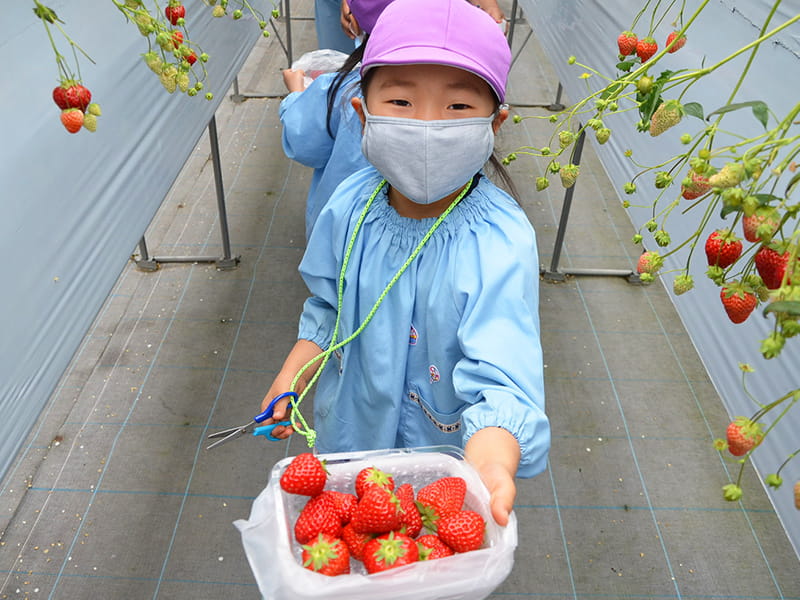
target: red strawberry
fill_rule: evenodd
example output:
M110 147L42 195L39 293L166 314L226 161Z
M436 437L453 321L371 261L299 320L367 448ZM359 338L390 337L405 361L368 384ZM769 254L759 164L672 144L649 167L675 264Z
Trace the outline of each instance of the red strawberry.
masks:
M59 108L63 110L69 108L70 108L67 102L66 93L66 88L63 86L58 86L53 89L52 96L54 101Z
M332 490L326 490L321 493L330 496L334 502L342 525L349 523L354 513L358 501L357 497L353 494Z
M657 42L655 40L652 36L648 36L637 41L636 53L643 64L648 60L657 52L658 48Z
M705 250L709 266L718 266L724 269L733 264L740 257L742 250L742 243L730 230L724 229L716 230L710 234L705 243Z
M178 20L185 17L186 11L184 6L178 1L170 0L169 4L164 10L166 18L169 20L172 25L177 25Z
M61 112L61 121L62 123L69 133L77 133L82 128L84 120L84 113L80 110L76 108L69 108Z
M66 108L75 108L79 109L84 113L91 102L91 92L83 85L76 83L71 83L64 88L63 99L66 104ZM55 89L54 91L54 100L55 98Z
M374 534L357 532L353 529L352 524L348 523L343 527L341 536L348 548L351 556L357 560L362 561L363 559L363 551L365 546L368 542L376 537Z
M637 35L631 31L623 31L617 38L619 53L622 56L628 56L634 54L636 51L638 39Z
M466 493L466 481L460 477L443 477L420 489L417 494L417 505L420 511L424 525L433 532L437 530L437 521L462 509Z
M419 561L419 551L416 541L403 533L392 531L368 542L364 547L363 562L368 573L376 573Z
M361 498L368 487L375 485L382 487L391 491L394 490L394 481L391 475L381 470L376 467L372 466L360 470L357 474L355 482L355 491L358 498Z
M739 284L731 284L733 285L723 287L720 293L720 297L724 308L730 320L734 323L738 324L744 322L749 316L755 308L758 302L757 297L752 292L747 290Z
M442 541L456 552L465 552L479 549L483 544L485 525L483 517L474 511L464 510L440 519L437 532Z
M370 486L366 490L356 506L353 516L350 522L355 530L362 533L384 533L399 529L401 525L401 515L400 502L393 492L377 486Z
M335 537L340 537L342 528L335 504L330 496L320 494L309 499L295 521L294 530L296 540L301 544L306 544L320 533L325 533Z
M327 472L323 463L313 453L304 453L296 456L285 469L280 478L280 487L288 493L312 496L316 496L322 492L327 480Z
M194 51L190 51L190 53L185 56L185 60L191 65L193 65L197 60L197 56L195 52Z
M686 44L686 38L683 34L668 51L669 53L673 53L678 51ZM672 42L678 35L678 31L672 31L668 36L665 45L665 47L669 46Z
M794 503L797 510L800 510L800 481L796 482L793 489L794 497Z
M178 48L183 42L184 38L182 32L177 30L173 30L171 34L171 38L175 48Z
M701 196L710 190L711 186L708 182L708 178L692 170L690 170L682 183L681 188L682 198L690 200L695 199Z
M415 501L415 495L413 487L410 483L404 483L394 491L399 500L402 513L401 518L401 529L409 536L416 538L423 526L421 515Z
M738 417L727 426L726 434L728 443L728 449L733 456L741 456L745 454L761 442L763 435L760 425L745 417Z
M319 535L307 544L302 546L302 563L305 568L324 575L335 576L350 573L350 555L347 545L341 540L321 532Z
M420 560L432 560L452 555L456 553L435 534L427 534L417 538Z
M745 239L751 242L766 241L770 240L780 225L780 216L777 210L771 207L760 207L751 215L743 217L742 221L743 233Z
M788 264L789 254L788 250L781 255L771 246L764 245L759 250L754 257L756 268L763 281L765 286L769 289L776 289L780 287Z

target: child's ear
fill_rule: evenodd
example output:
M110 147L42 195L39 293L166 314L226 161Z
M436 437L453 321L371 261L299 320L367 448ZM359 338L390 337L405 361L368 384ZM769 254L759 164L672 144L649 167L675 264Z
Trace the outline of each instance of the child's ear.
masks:
M358 97L352 97L351 100L351 104L355 110L358 115L360 120L363 128L365 122L365 117L362 103L363 103L362 98Z
M502 105L494 119L492 123L493 132L496 133L500 127L505 121L509 115L509 110L507 105Z

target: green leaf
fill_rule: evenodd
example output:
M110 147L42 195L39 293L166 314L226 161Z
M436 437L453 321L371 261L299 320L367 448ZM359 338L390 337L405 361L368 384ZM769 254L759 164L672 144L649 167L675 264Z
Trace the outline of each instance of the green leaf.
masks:
M782 198L768 193L758 193L753 195L758 201L759 206L763 206L768 204L773 201L781 202Z
M729 214L733 212L739 212L742 208L731 206L724 203L720 211L720 215L723 219Z
M632 61L627 61L623 62L617 63L616 68L621 71L626 72L630 71L631 69L635 63Z
M792 193L794 188L800 180L800 172L795 173L787 185L785 195L788 197Z
M800 315L800 301L775 301L766 306L763 312L765 316L769 313L772 312L786 313L790 315L796 316Z
M602 91L599 97L602 99L606 99L614 94L615 94L622 90L625 85L620 82L614 82Z
M683 105L684 110L686 114L697 118L703 121L704 117L703 109L702 105L696 102L690 102Z
M768 107L763 101L757 100L726 105L712 112L706 117L707 119L716 114L721 115L730 112L749 107L751 108L756 119L766 128L768 120Z

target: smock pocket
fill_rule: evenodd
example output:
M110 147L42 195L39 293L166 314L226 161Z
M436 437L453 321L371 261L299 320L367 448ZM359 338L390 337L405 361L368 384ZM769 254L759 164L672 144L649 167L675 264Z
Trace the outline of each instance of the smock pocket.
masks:
M456 411L448 413L441 412L432 407L423 397L418 388L413 387L408 390L407 395L408 399L419 408L421 415L431 424L442 433L456 433L461 431L461 415L463 407Z

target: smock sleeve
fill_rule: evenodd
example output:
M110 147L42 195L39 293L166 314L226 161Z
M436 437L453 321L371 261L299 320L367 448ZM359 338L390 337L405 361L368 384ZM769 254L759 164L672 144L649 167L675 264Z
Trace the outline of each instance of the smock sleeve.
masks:
M534 232L523 212L519 209L517 218L494 224L487 223L473 231L458 254L460 264L454 289L458 290L456 300L463 312L457 338L465 356L455 366L453 377L456 394L471 405L462 414L464 444L477 430L487 427L501 427L510 432L520 444L521 458L517 474L521 477L532 477L545 470L550 444L550 427L545 411L543 366L538 309L539 266Z
M335 139L329 134L327 126L328 92L336 73L327 73L319 76L304 91L289 93L281 103L279 109L279 116L282 126L282 146L287 157L309 167L320 168L325 166L331 154ZM333 111L331 129L335 132L338 125L338 111Z

